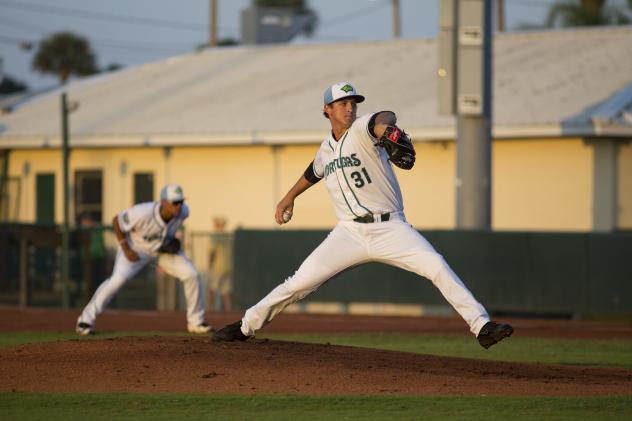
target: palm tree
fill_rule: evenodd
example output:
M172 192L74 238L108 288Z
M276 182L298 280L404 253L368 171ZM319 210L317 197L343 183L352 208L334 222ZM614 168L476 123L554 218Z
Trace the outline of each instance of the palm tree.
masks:
M95 60L95 56L91 49L88 41L84 38L70 32L60 32L52 35L40 43L38 50L34 57L32 64L32 68L44 74L53 74L57 76L61 84L65 83L71 75L84 76L90 75L98 72Z
M547 27L554 27L558 25L563 27L592 26L618 24L626 24L630 23L630 19L624 10L605 7L606 0L565 0L554 3L549 10L547 18ZM628 7L632 10L632 0L628 0Z
M23 92L28 90L28 86L25 84L5 74L4 77L0 77L0 95L5 95Z

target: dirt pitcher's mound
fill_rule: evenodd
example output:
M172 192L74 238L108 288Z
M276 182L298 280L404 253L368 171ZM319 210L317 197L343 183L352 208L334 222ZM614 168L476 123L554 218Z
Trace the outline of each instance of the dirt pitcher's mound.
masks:
M76 340L22 345L0 349L1 391L72 392L168 392L260 394L374 394L529 395L570 396L632 394L632 370L525 364L442 357L350 347L261 340L251 340L244 343L214 344L209 337L125 337L101 340Z

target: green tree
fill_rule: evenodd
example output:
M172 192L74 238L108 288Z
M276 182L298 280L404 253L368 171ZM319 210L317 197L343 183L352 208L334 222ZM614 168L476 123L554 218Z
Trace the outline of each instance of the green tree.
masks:
M309 36L311 36L315 30L318 24L318 16L316 12L309 7L306 0L254 0L255 5L259 7L281 8L290 9L295 15L303 15L309 18L302 32Z
M16 93L23 92L28 90L28 86L25 84L11 77L12 76L5 75L0 81L0 95L11 94Z
M606 7L606 0L565 0L554 3L549 10L546 23L548 27L554 27L559 26L564 27L593 26L617 24L627 24L631 22L630 18L624 9L612 7ZM628 0L628 9L632 9L632 0Z
M240 45L240 41L230 37L225 37L227 38L221 38L217 40L217 47L225 47L236 46ZM204 43L200 44L196 47L196 51L201 51L207 48L211 45L207 42Z
M84 76L90 75L98 72L95 59L95 55L92 51L88 41L84 38L70 32L60 32L52 35L41 42L35 55L32 64L33 69L45 74L53 74L57 76L61 84L65 83L71 75Z
M118 63L111 63L101 70L101 72L110 72L117 71L123 68L124 67L122 64Z

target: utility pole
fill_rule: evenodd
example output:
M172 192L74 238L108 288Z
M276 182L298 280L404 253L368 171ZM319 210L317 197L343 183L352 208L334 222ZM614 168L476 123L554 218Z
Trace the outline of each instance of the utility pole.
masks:
M392 0L393 22L393 37L397 39L397 38L401 38L401 30L400 7L400 1L398 0Z
M62 128L62 155L63 177L63 206L64 214L62 236L62 269L61 274L63 291L62 302L63 308L69 308L70 301L69 269L69 247L70 243L69 220L69 172L68 165L69 161L68 130L68 118L69 110L66 91L61 94Z
M459 31L457 61L458 65L457 132L457 227L461 229L479 229L488 230L491 226L491 144L492 120L491 116L492 102L492 0L460 0L458 13Z
M210 2L209 30L209 43L210 47L217 47L217 22L218 0L209 0Z
M69 104L66 92L61 93L61 111L62 143L61 147L62 153L63 181L63 206L64 214L62 236L62 269L61 273L63 293L62 300L62 304L64 308L69 308L70 304L70 282L69 263L70 241L70 211L69 162L69 155L70 151L69 144L69 114L78 108L78 102L72 101Z
M497 31L500 32L504 32L505 30L505 19L504 4L504 0L495 0L496 2L496 11Z
M455 115L457 128L456 153L456 228L461 229L489 230L491 226L491 181L492 87L492 0L441 0L441 12L440 16L438 85L439 89L439 113L446 115Z

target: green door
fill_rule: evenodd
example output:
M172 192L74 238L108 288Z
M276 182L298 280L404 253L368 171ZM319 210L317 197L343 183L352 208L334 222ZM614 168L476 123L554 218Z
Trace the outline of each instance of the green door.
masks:
M153 173L134 173L134 204L153 201L153 192L154 186L153 177Z
M55 224L55 177L54 173L36 174L36 222L42 224Z

